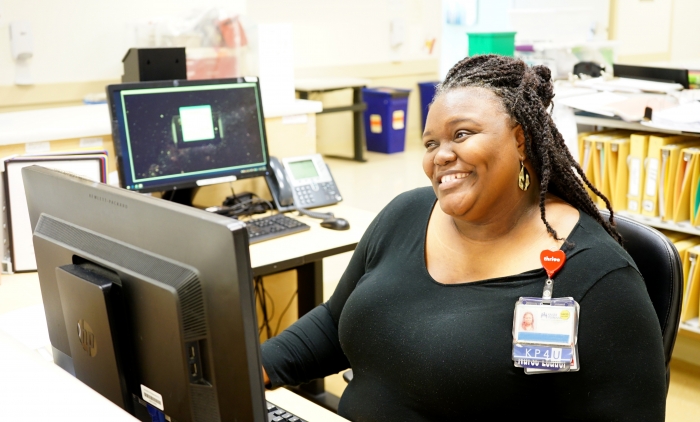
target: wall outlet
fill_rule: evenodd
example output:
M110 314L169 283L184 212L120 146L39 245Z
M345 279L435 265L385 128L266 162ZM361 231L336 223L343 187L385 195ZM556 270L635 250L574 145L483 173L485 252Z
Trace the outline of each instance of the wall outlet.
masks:
M12 57L16 60L27 60L33 56L33 38L30 21L15 21L10 23L10 40Z

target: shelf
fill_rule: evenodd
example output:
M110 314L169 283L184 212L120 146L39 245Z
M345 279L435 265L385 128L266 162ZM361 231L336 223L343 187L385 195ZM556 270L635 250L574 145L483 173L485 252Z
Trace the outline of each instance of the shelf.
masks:
M652 227L660 229L664 229L679 232L681 232L693 235L700 236L700 228L691 225L690 221L686 221L678 223L662 221L659 217L649 217L638 214L630 213L626 211L618 211L614 214L626 217Z
M691 136L700 136L700 133L690 132L685 132L678 130L660 129L643 125L638 122L629 122L614 118L575 115L575 120L577 124L607 127L612 128L646 132L664 133Z
M681 331L682 330L686 331L700 335L700 326L698 318L695 318L685 322L681 322L679 327Z

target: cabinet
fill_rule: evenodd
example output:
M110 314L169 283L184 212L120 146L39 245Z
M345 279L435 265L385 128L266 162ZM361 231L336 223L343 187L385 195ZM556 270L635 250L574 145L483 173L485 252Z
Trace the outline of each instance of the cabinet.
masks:
M639 123L627 122L617 119L576 115L575 120L578 125L592 126L597 129L621 129L628 130L632 132L648 132L697 137L700 142L700 133L693 133L670 130L663 130L646 126ZM669 221L664 221L659 217L651 217L622 210L615 210L617 214L630 218L652 227L665 230L684 233L699 237L698 242L700 244L700 225L696 226L692 225L690 221L673 222ZM680 334L686 334L693 339L700 340L700 323L697 317L680 324Z

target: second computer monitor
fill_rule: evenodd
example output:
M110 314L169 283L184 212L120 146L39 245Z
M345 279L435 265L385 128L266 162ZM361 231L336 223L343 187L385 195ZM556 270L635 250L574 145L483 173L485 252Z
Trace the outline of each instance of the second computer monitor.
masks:
M234 78L232 79L188 81L182 80L111 85L107 89L122 187L144 192L175 190L263 175L267 173L269 159L258 78Z

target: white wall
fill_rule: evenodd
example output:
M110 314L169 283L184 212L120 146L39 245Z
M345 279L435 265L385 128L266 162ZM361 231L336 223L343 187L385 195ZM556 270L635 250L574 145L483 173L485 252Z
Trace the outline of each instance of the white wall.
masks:
M436 50L430 55L424 47L425 40L440 37L440 0L248 0L247 5L247 15L253 22L262 23L288 22L293 24L295 68L303 68L333 66L344 66L437 58L438 54ZM399 19L404 25L404 42L397 50L390 47L390 24L393 19Z
M700 12L698 0L674 0L673 9L671 41L671 61L684 61L700 59L700 27L699 18Z
M671 40L671 20L674 0L655 0L651 1L629 0L617 0L616 21L616 39L620 42L618 56L663 54L668 53Z
M31 60L31 70L35 84L41 84L119 79L122 73L122 58L129 47L132 24L165 15L184 15L196 8L205 9L215 7L239 13L245 11L246 0L199 0L195 2L188 0L0 0L0 85L12 85L14 81L14 62L10 55L8 23L15 20L26 20L31 22L34 38L34 56Z

